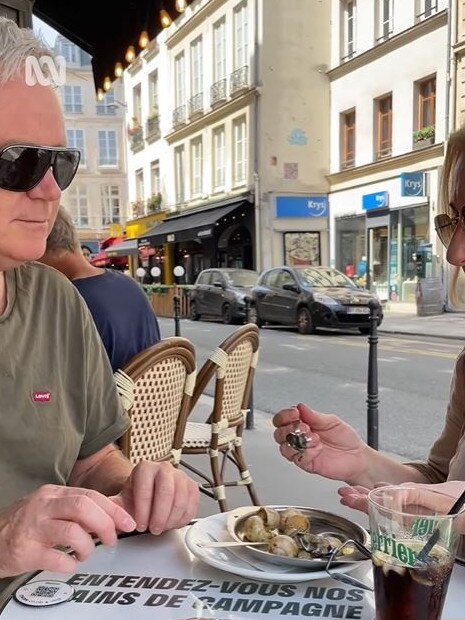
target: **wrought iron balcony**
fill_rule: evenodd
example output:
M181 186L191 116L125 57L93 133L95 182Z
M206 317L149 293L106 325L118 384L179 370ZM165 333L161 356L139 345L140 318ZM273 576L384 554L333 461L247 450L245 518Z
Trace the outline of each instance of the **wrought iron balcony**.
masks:
M203 93L199 93L191 97L188 101L188 113L189 119L196 115L203 113Z
M212 107L217 104L226 100L227 98L227 82L226 77L216 82L211 86L210 91L210 104Z
M174 109L172 118L173 126L176 127L178 126L186 123L186 105L181 105Z
M128 129L128 134L130 143L130 147L133 152L140 151L144 146L144 141L143 130L141 126L133 126Z
M248 88L249 84L248 81L248 77L249 67L246 65L233 72L230 77L230 95L235 94L243 90Z

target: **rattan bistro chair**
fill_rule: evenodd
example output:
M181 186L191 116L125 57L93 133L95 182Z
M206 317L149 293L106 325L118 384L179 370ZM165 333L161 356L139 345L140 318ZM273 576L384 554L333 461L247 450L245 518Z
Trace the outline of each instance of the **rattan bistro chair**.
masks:
M131 418L131 426L120 439L119 446L127 458L135 465L142 460L164 461L169 459L175 466L179 463L184 432L195 382L196 373L195 350L189 340L179 337L167 338L137 354L129 361L121 371L116 371L115 378L121 398Z
M259 342L259 332L256 325L248 324L239 328L214 351L199 371L191 404L192 410L211 379L215 380L213 411L205 423L187 422L183 443L181 465L201 478L200 490L218 502L221 512L228 511L225 487L245 485L254 505L260 505L242 450L242 434L258 356ZM225 468L228 462L234 463L240 475L233 481L225 481ZM210 459L201 470L193 465L193 455L206 455Z

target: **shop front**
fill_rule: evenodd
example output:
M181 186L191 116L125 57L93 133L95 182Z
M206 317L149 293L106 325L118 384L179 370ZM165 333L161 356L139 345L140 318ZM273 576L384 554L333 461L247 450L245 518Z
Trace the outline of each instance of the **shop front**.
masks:
M146 258L148 271L154 266L160 266L162 270L162 283L170 285L173 281L172 269L177 266L183 266L185 273L182 284L192 284L202 269L213 267L236 267L250 269L254 268L253 246L254 242L254 221L253 204L249 196L243 196L235 199L207 205L201 209L191 209L168 218L161 224L150 230L138 239L139 253Z
M275 211L275 218L273 223L274 237L273 266L279 263L291 266L323 265L328 264L329 251L328 242L328 199L326 195L289 195L287 196L276 196Z
M421 277L437 276L437 262L433 258L431 239L432 217L429 198L426 194L427 190L427 174L422 172L402 173L395 181L398 186L392 185L385 189L360 195L361 213L342 214L334 213L335 266L358 284L367 288L378 295L381 301L402 302L414 303L418 271L418 259L419 255L427 257ZM428 175L436 174L436 170Z

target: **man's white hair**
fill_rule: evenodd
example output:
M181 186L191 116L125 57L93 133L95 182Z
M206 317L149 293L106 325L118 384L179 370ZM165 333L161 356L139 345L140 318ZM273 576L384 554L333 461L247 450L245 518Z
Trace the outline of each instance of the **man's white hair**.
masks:
M26 58L31 56L39 58L45 55L55 56L48 45L37 36L31 29L21 28L14 22L8 18L0 17L0 86L23 75ZM45 74L47 67L44 67Z

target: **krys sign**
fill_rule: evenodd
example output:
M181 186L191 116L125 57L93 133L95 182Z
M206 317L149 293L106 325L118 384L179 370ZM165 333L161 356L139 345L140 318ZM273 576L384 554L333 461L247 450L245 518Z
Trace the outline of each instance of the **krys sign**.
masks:
M425 196L425 174L422 172L415 172L411 173L403 173L400 175L401 185L401 196Z

